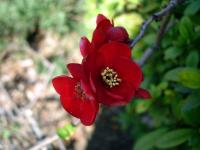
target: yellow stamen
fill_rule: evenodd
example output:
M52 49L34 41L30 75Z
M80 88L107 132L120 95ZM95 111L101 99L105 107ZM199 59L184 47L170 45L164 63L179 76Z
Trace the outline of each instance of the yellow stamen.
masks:
M118 84L122 81L118 76L117 72L116 72L112 69L111 69L108 67L106 67L101 73L102 78L105 83L111 88L120 85Z

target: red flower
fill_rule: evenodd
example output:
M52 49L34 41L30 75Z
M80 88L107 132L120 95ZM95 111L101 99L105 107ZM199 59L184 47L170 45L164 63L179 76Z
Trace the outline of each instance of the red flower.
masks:
M115 27L111 21L101 14L100 13L97 17L96 22L97 25L95 31L94 29L92 40L90 44L89 40L85 37L82 37L80 43L80 47L81 53L83 56L84 57L88 55L88 54L94 50L98 50L100 47L109 42L113 41L120 42L128 44L129 38L127 31L126 32L125 28L119 26Z
M84 59L83 64L84 69L89 82L93 92L99 102L103 104L111 106L122 105L126 104L130 101L133 96L144 96L142 92L141 93L137 92L141 90L139 88L143 78L141 69L135 62L131 60L131 51L127 45L122 43L116 42L111 42L106 44L105 44L96 52L91 53Z
M80 64L69 64L68 67L73 77L73 78L65 76L61 76L55 77L52 81L53 85L55 89L60 95L60 97L61 103L65 110L69 113L75 117L79 118L84 125L91 125L94 121L99 108L99 105L92 94L90 88L86 82L85 77L84 75Z
M82 37L80 43L80 50L83 57L82 64L70 64L67 66L70 72L73 77L61 76L55 77L52 81L54 87L59 94L61 102L65 110L75 117L79 118L84 125L91 125L94 121L99 108L99 103L104 104L110 106L115 106L124 105L130 102L132 97L151 98L149 92L139 87L142 81L143 81L143 77L141 69L135 62L131 60L131 51L128 44L129 39L127 31L122 27L114 27L113 23L104 16L99 14L96 21L97 26L93 34L91 43L86 37Z

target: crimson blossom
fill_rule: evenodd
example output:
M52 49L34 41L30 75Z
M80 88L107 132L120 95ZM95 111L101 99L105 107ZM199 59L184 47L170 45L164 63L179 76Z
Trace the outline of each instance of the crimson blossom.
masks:
M151 97L148 91L144 89L140 88L140 86L143 80L143 76L142 71L139 65L131 59L131 50L128 45L129 41L129 37L127 31L122 27L114 27L113 23L103 15L99 14L96 21L97 26L93 33L93 36L91 42L85 37L82 37L80 43L80 50L83 57L82 63L78 64L72 63L67 66L72 76L72 77L64 76L66 75L55 77L52 81L53 85L57 92L60 96L61 103L66 111L75 117L79 118L84 125L90 125L94 122L99 109L99 104L110 106L117 106L124 105L129 103L133 97L138 97L142 98L147 99Z
M98 102L110 106L115 106L124 105L130 102L133 97L150 98L150 94L145 90L140 87L143 77L141 69L135 62L131 60L131 51L128 45L122 43L116 42L110 42L103 45L97 52L95 51L91 53L84 59L82 64L89 82L92 90Z
M67 67L73 77L70 77L63 75L55 77L52 81L52 83L55 89L60 96L60 99L61 103L65 110L73 116L80 119L81 122L85 125L90 125L95 121L96 115L99 109L99 104L96 100L94 95L92 95L90 88L86 82L86 78L83 72L82 68L80 64L68 64Z

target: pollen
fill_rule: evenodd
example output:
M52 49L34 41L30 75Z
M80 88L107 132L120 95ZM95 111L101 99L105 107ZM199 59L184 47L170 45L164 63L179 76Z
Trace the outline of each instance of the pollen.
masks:
M80 82L78 82L75 86L75 90L74 88L76 98L79 99L84 100L86 97L86 95L84 91L82 90Z
M111 88L112 88L119 85L122 80L119 78L117 72L112 69L108 67L106 67L101 73L102 78L104 82L105 84L106 82L106 86L107 85Z

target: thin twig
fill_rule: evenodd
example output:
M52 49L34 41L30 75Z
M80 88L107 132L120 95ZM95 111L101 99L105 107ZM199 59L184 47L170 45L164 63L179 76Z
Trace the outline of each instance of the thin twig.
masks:
M5 106L3 107L6 112L9 116L10 118L15 119L15 117L12 111L10 111L8 105L11 104L13 108L14 111L15 109L15 111L18 115L20 111L19 110L15 103L13 101L10 95L6 89L4 83L0 81L0 91L2 91L6 97L7 101L5 104L4 102ZM3 101L3 99L0 99L0 101Z
M57 144L58 142L58 146L60 150L67 150L65 145L61 139L59 137Z
M168 15L164 17L161 23L161 25L158 33L156 37L155 43L150 47L146 50L138 62L139 65L142 66L144 65L146 61L152 54L156 49L160 49L160 46L163 36L165 33L167 29L167 26L170 20L170 14L168 14Z
M168 4L165 8L158 12L153 14L150 18L145 21L141 27L141 29L139 33L136 37L136 38L132 40L130 44L130 48L133 48L136 44L144 35L147 29L152 22L160 19L165 16L169 13L177 6L180 4L181 4L186 0L170 0Z
M30 148L29 150L39 150L44 147L50 144L51 143L56 141L60 139L59 138L57 135L53 135L55 136L49 137L43 140L36 145Z
M42 131L41 131L37 122L33 117L32 114L32 110L28 109L26 110L24 110L23 113L25 117L30 125L33 131L37 138L37 139L41 140L39 139L42 139L43 135Z

